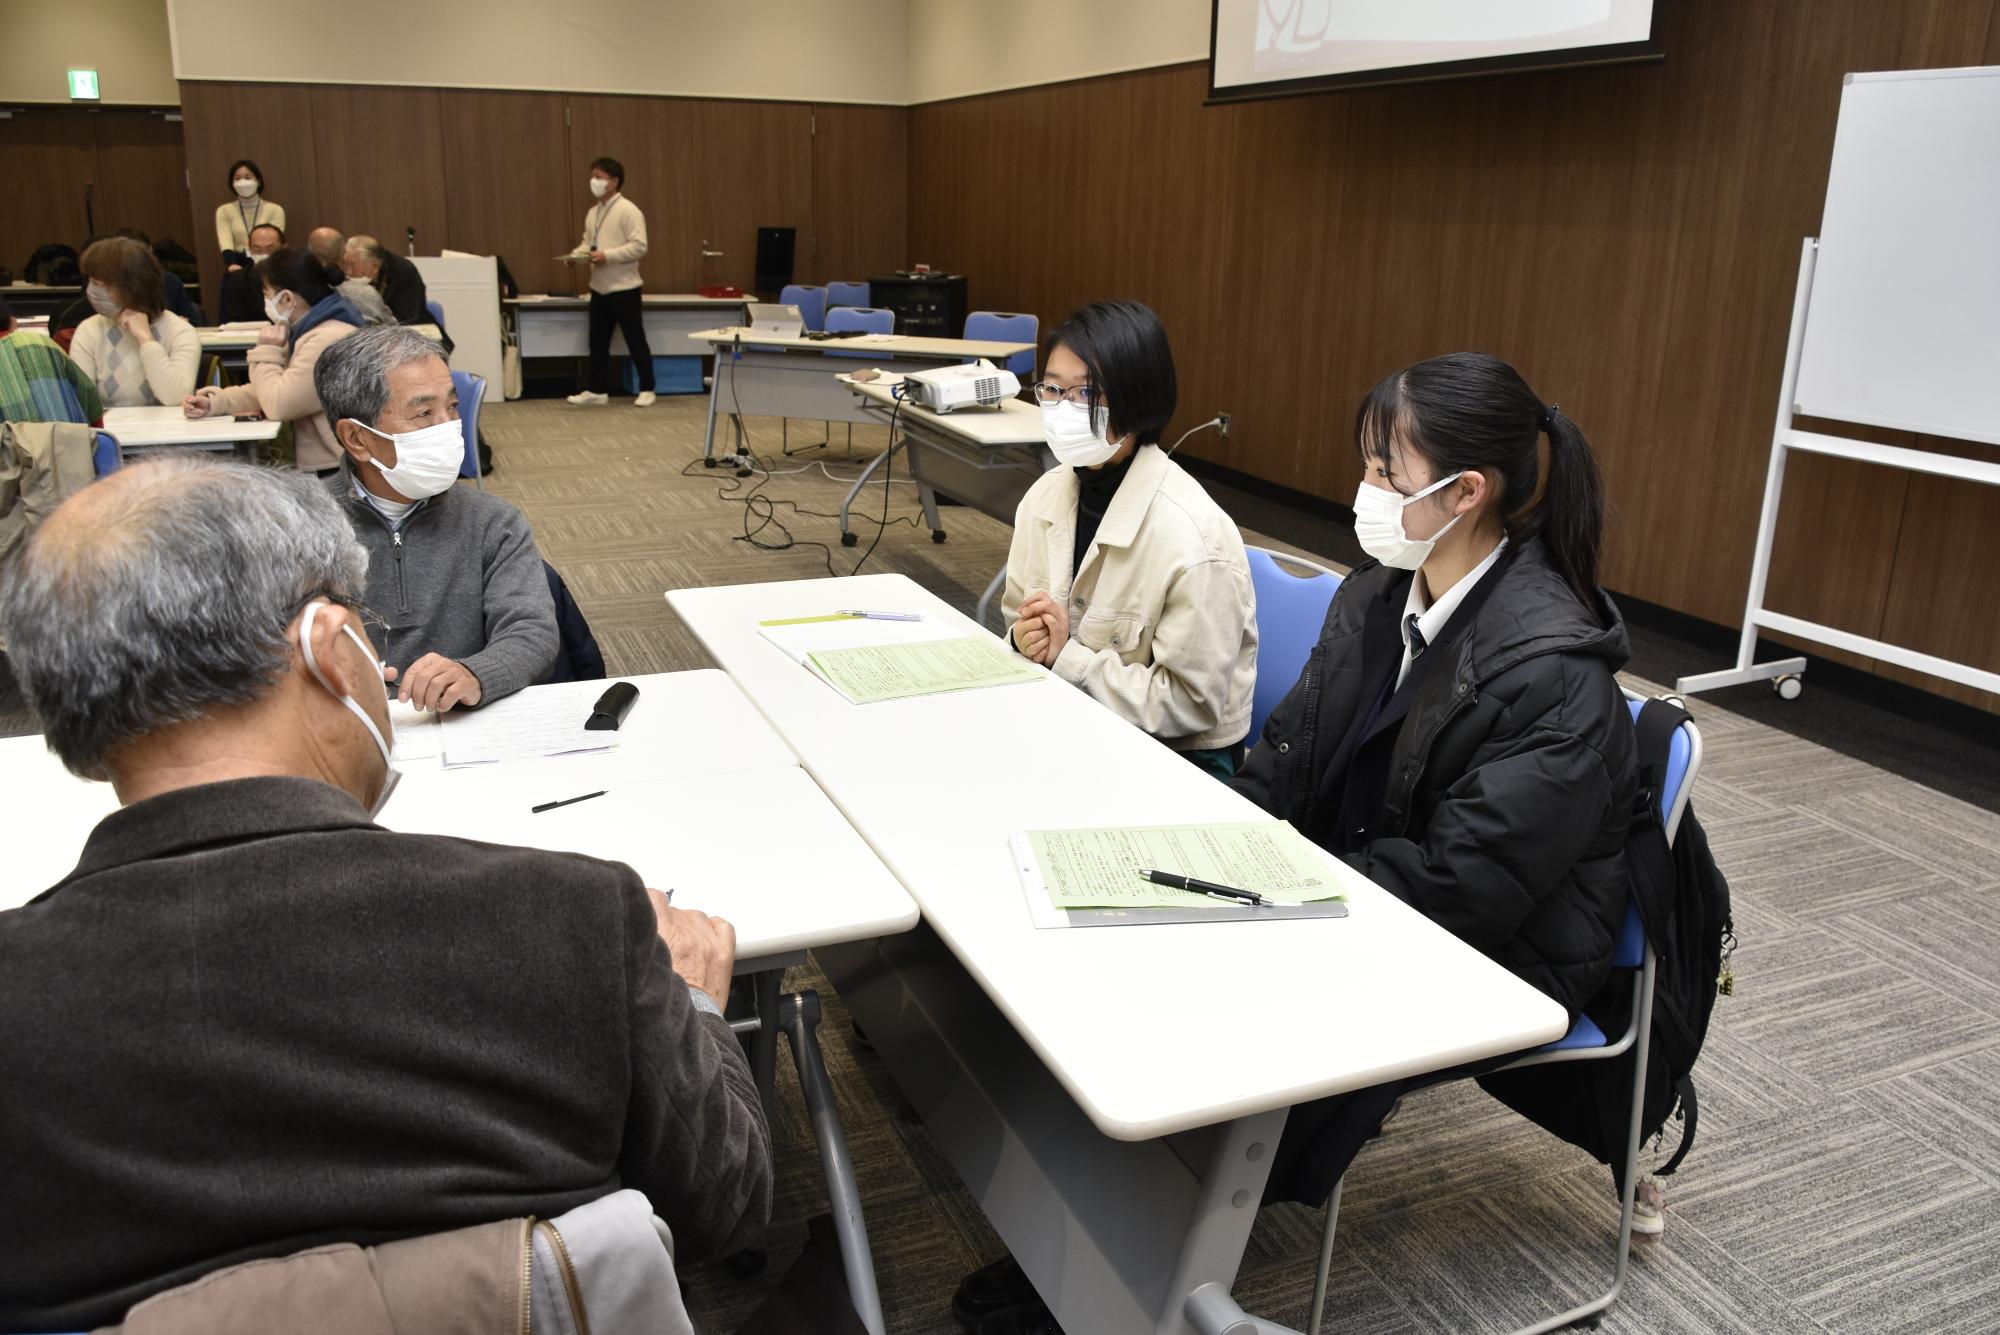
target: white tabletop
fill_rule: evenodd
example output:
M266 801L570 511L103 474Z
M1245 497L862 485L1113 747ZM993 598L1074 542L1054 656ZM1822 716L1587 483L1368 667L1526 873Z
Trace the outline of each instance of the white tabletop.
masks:
M1041 931L1031 925L1004 840L1018 830L1259 819L1259 809L1060 680L857 706L847 704L758 634L756 622L847 605L918 612L942 626L982 634L972 622L901 575L680 590L667 598L916 900L926 919L1101 1131L1117 1139L1142 1140L1538 1044L1564 1033L1563 1008L1330 857L1349 894L1349 918Z
M918 920L913 902L724 673L708 670L630 678L641 690L612 751L446 769L436 755L399 763L404 778L379 820L386 828L575 852L628 863L657 889L675 888L675 904L727 917L736 927L739 959L748 960L906 930ZM94 825L118 806L111 786L70 777L37 736L0 740L0 789L9 793L9 816L36 837L14 841L0 873L0 910L20 905L70 874ZM611 683L602 681L528 688L573 693L585 709ZM531 805L602 789L605 797L534 814Z
M941 414L907 400L901 402L901 421L907 424L913 419L932 429L980 446L1043 445L1046 439L1039 407L1017 398L1006 399L995 407L968 407ZM861 382L844 375L839 378L863 398L887 412L894 412L898 402L889 386L881 382Z
M848 357L878 352L884 358L912 357L945 360L964 358L985 358L998 361L1034 348L1033 344L881 334L867 334L842 339L818 339L772 334L741 327L725 327L689 334L688 338L715 346L727 345L738 341L760 350L776 349L823 353L836 352Z
M179 405L111 408L105 411L103 429L113 435L124 449L180 445L203 446L275 439L281 428L281 422L264 419L237 421L227 416L188 419Z
M709 297L696 294L671 294L649 293L642 296L642 306L668 308L741 307L757 299L753 296L725 297ZM589 301L587 297L564 294L523 294L519 297L505 299L502 304L530 309L538 307L560 309L586 307Z
M256 345L261 331L268 326L263 322L235 322L227 325L198 327L198 336L204 350L212 352L246 350ZM436 340L442 335L438 326L432 322L408 326L427 337Z

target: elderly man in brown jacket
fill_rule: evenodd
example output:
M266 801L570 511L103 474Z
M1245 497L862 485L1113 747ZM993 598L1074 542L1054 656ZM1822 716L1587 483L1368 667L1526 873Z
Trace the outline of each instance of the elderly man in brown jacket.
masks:
M330 496L294 472L177 458L130 467L67 500L19 553L0 602L15 667L56 751L74 773L111 781L123 806L95 829L74 872L26 906L0 915L0 1330L71 1330L116 1321L137 1301L227 1265L335 1242L374 1243L528 1215L553 1217L623 1186L642 1191L687 1253L735 1251L760 1241L772 1193L768 1132L750 1073L720 1010L734 963L728 924L667 906L626 867L585 857L386 831L371 819L394 785L385 690L357 603L366 560Z

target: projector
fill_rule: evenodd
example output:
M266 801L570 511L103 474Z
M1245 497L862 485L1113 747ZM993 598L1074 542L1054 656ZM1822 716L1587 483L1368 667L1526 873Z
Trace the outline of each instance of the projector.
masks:
M956 365L906 374L903 380L905 398L940 414L970 406L995 407L1020 393L1020 381L1011 371L1000 369L983 359L973 364Z

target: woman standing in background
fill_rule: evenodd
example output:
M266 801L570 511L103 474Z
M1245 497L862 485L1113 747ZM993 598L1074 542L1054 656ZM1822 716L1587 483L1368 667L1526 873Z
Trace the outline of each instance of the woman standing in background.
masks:
M228 176L233 198L217 207L215 218L218 247L220 251L246 253L249 247L249 233L255 227L268 224L284 232L286 221L284 208L263 198L264 180L261 170L254 162L244 159L231 164Z

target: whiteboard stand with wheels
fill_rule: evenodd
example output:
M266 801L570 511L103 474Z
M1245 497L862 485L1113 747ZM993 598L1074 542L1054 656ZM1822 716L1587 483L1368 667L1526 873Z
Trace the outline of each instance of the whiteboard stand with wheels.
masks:
M2000 445L2000 227L2000 67L1849 75L1845 84L1820 238L1805 239L1736 667L1677 680L1679 696L1765 680L1788 700L1802 692L1803 656L1755 662L1759 630L1836 648L1998 694L2000 674L1772 610L1764 605L1787 454L1797 450L2000 487L2000 463L1798 430L1793 419L1799 415Z

